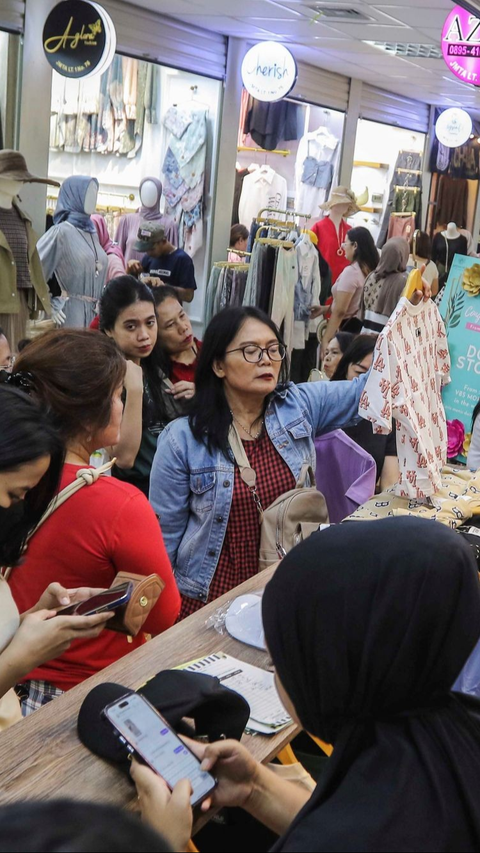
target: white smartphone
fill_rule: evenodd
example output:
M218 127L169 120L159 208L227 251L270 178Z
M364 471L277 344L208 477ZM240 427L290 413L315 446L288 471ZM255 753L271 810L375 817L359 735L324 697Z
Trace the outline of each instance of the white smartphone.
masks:
M200 762L148 700L138 694L127 694L109 705L104 710L105 716L119 733L120 739L127 747L132 754L136 754L155 772L163 778L171 790L180 779L188 778L192 786L191 805L196 806L212 792L216 785L216 780L211 774L201 769Z

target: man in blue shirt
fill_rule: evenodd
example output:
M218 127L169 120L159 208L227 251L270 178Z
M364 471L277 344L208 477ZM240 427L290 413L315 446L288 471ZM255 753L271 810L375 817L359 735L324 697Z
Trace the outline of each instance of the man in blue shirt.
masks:
M153 286L165 284L176 288L182 301L189 302L193 300L194 292L197 288L193 262L189 255L182 249L178 249L166 239L164 228L156 223L150 222L145 222L140 225L134 247L136 251L145 252L142 261L130 261L127 268L129 273L138 276L143 273L149 277L145 280Z

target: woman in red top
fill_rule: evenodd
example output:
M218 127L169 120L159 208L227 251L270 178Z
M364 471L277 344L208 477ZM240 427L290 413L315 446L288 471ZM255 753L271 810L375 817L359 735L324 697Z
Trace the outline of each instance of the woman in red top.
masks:
M332 275L332 285L334 285L341 273L350 263L345 254L343 246L350 227L345 219L359 211L354 193L346 187L338 187L333 189L328 201L320 206L328 215L314 224L312 231L317 235L319 251L330 267Z
M58 508L31 539L24 561L11 575L10 586L19 611L28 610L51 581L57 580L65 587L110 587L117 573L126 570L145 575L156 573L165 581L165 588L143 627L147 634L159 634L173 624L179 612L180 599L157 519L144 495L133 486L111 477L103 477L91 486L85 486ZM78 470L88 467L91 453L97 448L117 444L122 416L122 391L125 374L125 361L115 345L108 337L89 330L68 329L50 332L33 341L16 362L14 372L28 375L34 395L50 410L67 449L60 490L75 480ZM25 678L25 709L27 713L104 668L146 641L143 632L133 639L112 631L105 631L96 639L78 642L56 659L38 667Z
M169 286L155 287L153 292L156 306L158 325L158 344L165 357L163 368L173 385L172 394L176 400L182 396L186 399L191 398L195 391L194 381L198 358L202 343L194 337L190 319L185 311L177 289Z

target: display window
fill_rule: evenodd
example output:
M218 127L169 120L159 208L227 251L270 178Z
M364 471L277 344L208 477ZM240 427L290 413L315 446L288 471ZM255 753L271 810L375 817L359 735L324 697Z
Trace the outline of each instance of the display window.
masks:
M221 99L221 81L116 54L113 63L104 74L83 80L66 79L52 71L52 84L49 177L62 182L70 175L85 175L95 177L99 183L96 213L102 214L110 238L118 243L127 261L143 257L134 248L140 222L147 220L163 225L167 236L176 247L184 249L193 259L198 290L202 290L210 226L210 199L213 182L213 153L215 149ZM55 210L58 190L49 190L47 212L51 217Z
M425 134L373 121L360 119L357 126L352 179L352 188L357 196L365 197L368 189L368 199L360 211L348 220L357 226L367 226L380 248L389 237L400 236L410 240L416 228L421 227L422 202L422 177L424 165Z
M320 205L327 199L331 189L338 181L344 121L344 113L307 104L287 98L274 103L256 101L243 91L239 130L235 194L231 225L240 223L249 229L253 220L263 208L291 211L301 215L300 223L305 227L311 227L322 215Z

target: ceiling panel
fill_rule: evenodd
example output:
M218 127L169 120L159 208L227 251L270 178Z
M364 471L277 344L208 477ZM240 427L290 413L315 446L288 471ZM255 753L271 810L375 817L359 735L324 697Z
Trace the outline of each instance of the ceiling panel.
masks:
M452 0L349 0L322 0L322 4L336 8L353 8L375 20L366 23L356 22L343 23L325 16L314 22L316 5L315 0L245 0L237 3L228 3L223 0L130 0L130 4L175 17L191 25L254 42L269 38L287 43L298 60L372 83L411 98L415 97L428 103L444 104L461 103L480 109L480 89L462 84L451 74L441 59L432 60L392 56L364 43L370 41L439 45L444 20L452 8Z

